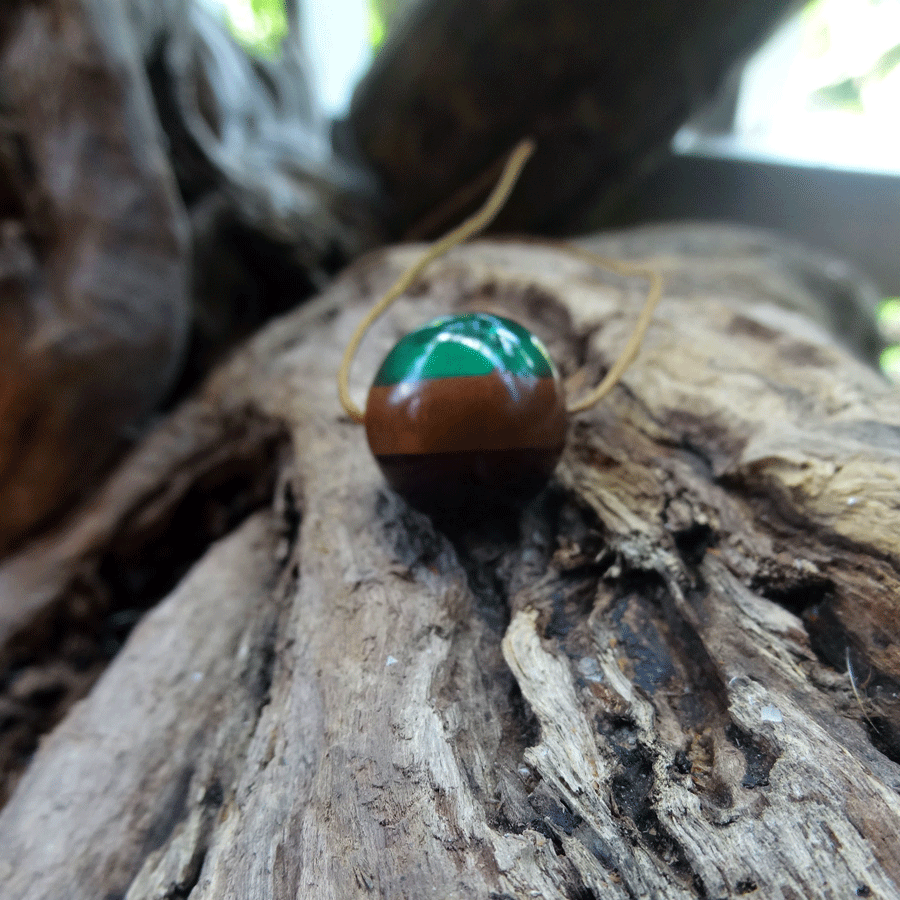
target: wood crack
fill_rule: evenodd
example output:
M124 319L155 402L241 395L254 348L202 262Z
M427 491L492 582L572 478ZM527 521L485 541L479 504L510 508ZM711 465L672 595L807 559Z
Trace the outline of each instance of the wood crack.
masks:
M8 635L0 635L0 709L5 713L0 731L0 807L5 800L41 736L58 723L73 704L85 695L115 656L142 615L168 594L211 544L229 532L254 511L271 502L276 470L285 450L285 435L279 427L249 419L224 428L218 445L172 472L168 488L145 497L122 514L114 529L60 589L58 597Z

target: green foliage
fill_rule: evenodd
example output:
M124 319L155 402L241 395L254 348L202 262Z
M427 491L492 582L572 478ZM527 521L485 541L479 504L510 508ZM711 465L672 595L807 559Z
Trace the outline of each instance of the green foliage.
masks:
M865 109L862 102L861 87L858 80L854 78L845 78L835 83L824 86L816 90L812 96L814 101L820 106L843 109L854 112L861 112Z
M879 305L878 316L879 327L888 340L900 341L900 298L895 297L886 299ZM881 356L880 363L882 371L895 382L900 383L900 344L895 344L884 351Z
M882 352L880 360L880 366L885 375L893 381L900 384L900 345L895 345L888 348Z
M372 48L377 48L384 40L393 20L402 9L410 5L416 0L369 0L370 40Z
M400 7L404 5L403 0L370 0L370 4L374 11L385 25L389 24L391 20Z
M867 112L868 102L867 93L890 79L900 67L900 5L883 0L816 0L805 8L802 19L804 23L804 49L802 54L810 76L820 82L811 92L811 99L816 106L859 114Z
M250 54L269 58L277 55L288 30L287 14L283 0L214 0L232 34Z
M900 298L886 298L880 305L878 311L878 322L880 327L883 331L894 339L900 340Z
M376 48L382 44L386 35L387 25L387 18L382 14L381 5L377 0L369 0L368 6L369 14L369 39L371 47Z
M874 64L872 71L872 76L878 79L883 79L892 73L894 69L900 66L900 44L892 47L883 53Z
M863 89L869 81L881 81L888 77L900 64L900 45L895 45L883 53L872 63L870 71L855 77L848 77L822 87L814 92L813 98L816 103L831 108L839 108L854 112L864 112Z
M880 323L887 327L891 326L900 328L900 298L896 297L890 297L883 300L879 307L878 315Z

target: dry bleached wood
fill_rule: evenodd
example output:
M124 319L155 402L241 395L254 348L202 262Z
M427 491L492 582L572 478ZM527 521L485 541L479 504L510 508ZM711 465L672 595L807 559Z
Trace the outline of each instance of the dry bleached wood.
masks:
M877 375L851 359L819 328L792 311L708 280L692 286L684 259L660 255L671 284L639 360L603 407L577 418L556 484L519 518L440 528L385 491L359 429L342 416L333 384L342 349L363 309L412 256L403 249L361 261L317 303L270 326L142 446L66 532L9 561L0 572L0 645L8 656L16 636L85 581L112 544L150 551L206 457L256 442L279 471L273 501L209 550L140 625L88 697L45 740L0 817L0 896L22 898L307 898L395 897L810 898L898 895L900 881L896 615L900 585L899 400ZM358 392L393 339L431 314L483 305L517 314L540 332L573 380L590 382L621 346L641 299L641 286L626 286L551 248L485 242L454 252L430 271L418 296L400 302L365 343L355 371Z

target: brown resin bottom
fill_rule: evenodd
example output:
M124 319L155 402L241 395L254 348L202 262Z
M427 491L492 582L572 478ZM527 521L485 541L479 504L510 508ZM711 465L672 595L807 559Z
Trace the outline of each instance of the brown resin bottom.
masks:
M429 512L469 510L473 515L488 507L522 505L536 495L547 483L561 455L563 446L552 448L532 448L468 451L449 453L380 455L375 457L387 482L413 506Z

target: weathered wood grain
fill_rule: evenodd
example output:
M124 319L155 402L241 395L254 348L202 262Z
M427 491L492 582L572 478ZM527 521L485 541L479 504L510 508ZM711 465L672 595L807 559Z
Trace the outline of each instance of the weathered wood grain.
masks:
M411 510L383 487L360 430L341 413L333 383L341 351L364 308L412 256L405 248L360 261L321 300L262 332L127 460L101 494L62 531L0 568L0 644L6 651L45 610L111 571L96 562L113 543L153 557L160 532L208 457L238 446L266 447L268 497L261 510L210 548L137 628L88 696L45 738L0 817L0 895L19 898L273 898L430 897L776 898L893 897L900 891L897 607L900 596L900 397L874 372L852 358L821 328L739 277L673 277L640 357L605 404L575 420L555 483L523 513L481 522L435 522ZM576 391L613 360L639 307L642 287L614 280L551 247L486 241L451 253L372 331L353 372L358 395L393 340L434 313L476 306L515 314L542 335ZM678 269L667 250L657 264Z

